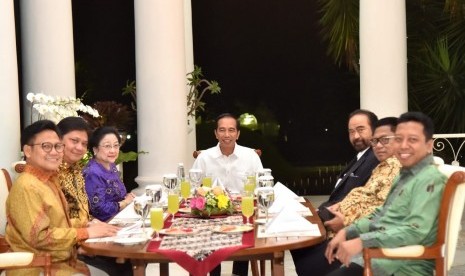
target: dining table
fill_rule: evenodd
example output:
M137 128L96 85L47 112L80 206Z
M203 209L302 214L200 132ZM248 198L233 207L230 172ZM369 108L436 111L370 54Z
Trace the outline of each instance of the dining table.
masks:
M311 203L306 198L302 204L309 209L312 215L305 216L305 219L318 226L320 235L310 236L303 236L299 235L293 236L259 237L259 228L258 224L254 224L253 228L253 241L252 246L240 249L228 256L224 261L256 261L271 260L271 274L278 276L284 275L284 254L286 250L290 250L313 246L322 242L326 239L326 231L324 226ZM169 263L174 261L164 254L148 249L150 242L130 245L123 245L111 242L83 242L81 248L86 254L103 256L114 257L121 261L130 260L133 270L133 275L138 276L145 275L147 264L152 263L159 263L160 271L161 276L169 275ZM252 271L255 276L259 274L257 267L252 266Z

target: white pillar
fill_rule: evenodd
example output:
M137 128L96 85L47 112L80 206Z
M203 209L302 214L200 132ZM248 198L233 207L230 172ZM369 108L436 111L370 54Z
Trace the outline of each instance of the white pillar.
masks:
M194 70L193 40L192 27L192 13L191 0L184 0L184 23L185 45L186 75ZM185 167L187 172L191 168L194 161L192 154L197 149L196 144L196 127L195 116L191 116L188 118L189 122L187 134L187 149L186 162ZM189 85L186 89L186 95L189 90Z
M0 0L0 37L2 41L0 43L0 88L2 99L0 102L0 127L2 134L2 141L0 144L0 167L8 169L13 176L11 166L12 162L18 161L20 157L20 119L19 98L18 75L15 29L14 9L13 0Z
M184 33L184 15L183 0L135 0L134 4L135 10L136 69L137 93L138 149L149 152L138 156L138 176L135 181L141 186L152 183L161 183L162 175L166 173L175 173L178 162L186 163L187 137L186 126L187 122L186 75Z
M407 69L407 53L406 46L407 42L406 29L406 23L405 0L360 0L360 91L360 106L376 113L378 117L397 116L408 110Z
M30 124L30 106L26 98L27 92L42 93L54 96L70 96L75 97L76 93L75 86L74 56L73 41L72 13L71 0L20 0L21 16L22 59L23 87L23 99L24 107L28 107L23 109L25 123Z

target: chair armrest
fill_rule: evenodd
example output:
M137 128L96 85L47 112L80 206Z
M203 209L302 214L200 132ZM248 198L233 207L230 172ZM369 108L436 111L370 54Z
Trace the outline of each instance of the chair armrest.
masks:
M30 265L34 257L34 253L28 252L9 252L7 253L0 253L0 267L4 268L18 266L25 266Z

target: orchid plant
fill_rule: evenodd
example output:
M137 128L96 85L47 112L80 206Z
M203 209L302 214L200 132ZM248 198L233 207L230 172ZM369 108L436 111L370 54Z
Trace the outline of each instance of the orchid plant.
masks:
M40 93L35 94L31 92L27 94L26 98L31 104L31 122L33 122L33 109L37 112L37 120L48 119L56 123L58 123L61 119L72 116L79 116L78 112L86 113L90 115L95 118L97 118L100 116L97 110L87 105L83 104L80 98L68 97L61 97L59 96L55 97L47 95Z

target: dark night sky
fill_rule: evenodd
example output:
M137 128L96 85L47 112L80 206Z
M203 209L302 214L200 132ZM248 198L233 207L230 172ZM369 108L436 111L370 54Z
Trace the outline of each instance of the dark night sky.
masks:
M204 117L212 117L227 110L239 114L245 111L271 115L281 125L281 135L278 140L281 152L294 164L312 164L318 161L327 164L343 162L353 153L347 139L346 122L347 114L359 106L358 81L342 70L333 65L325 53L325 49L317 23L318 19L316 1L300 0L288 1L272 0L239 1L235 0L194 0L192 4L193 21L194 53L195 64L201 67L207 79L219 81L223 93L206 97L208 113ZM127 80L135 79L134 14L133 1L89 0L73 1L73 10L75 49L75 58L80 66L77 72L78 95L88 89L87 102L113 99L119 101L129 100L121 96L121 90ZM259 118L261 122L274 119L268 116ZM283 142L283 135L288 136L288 142ZM335 153L328 155L328 149Z

